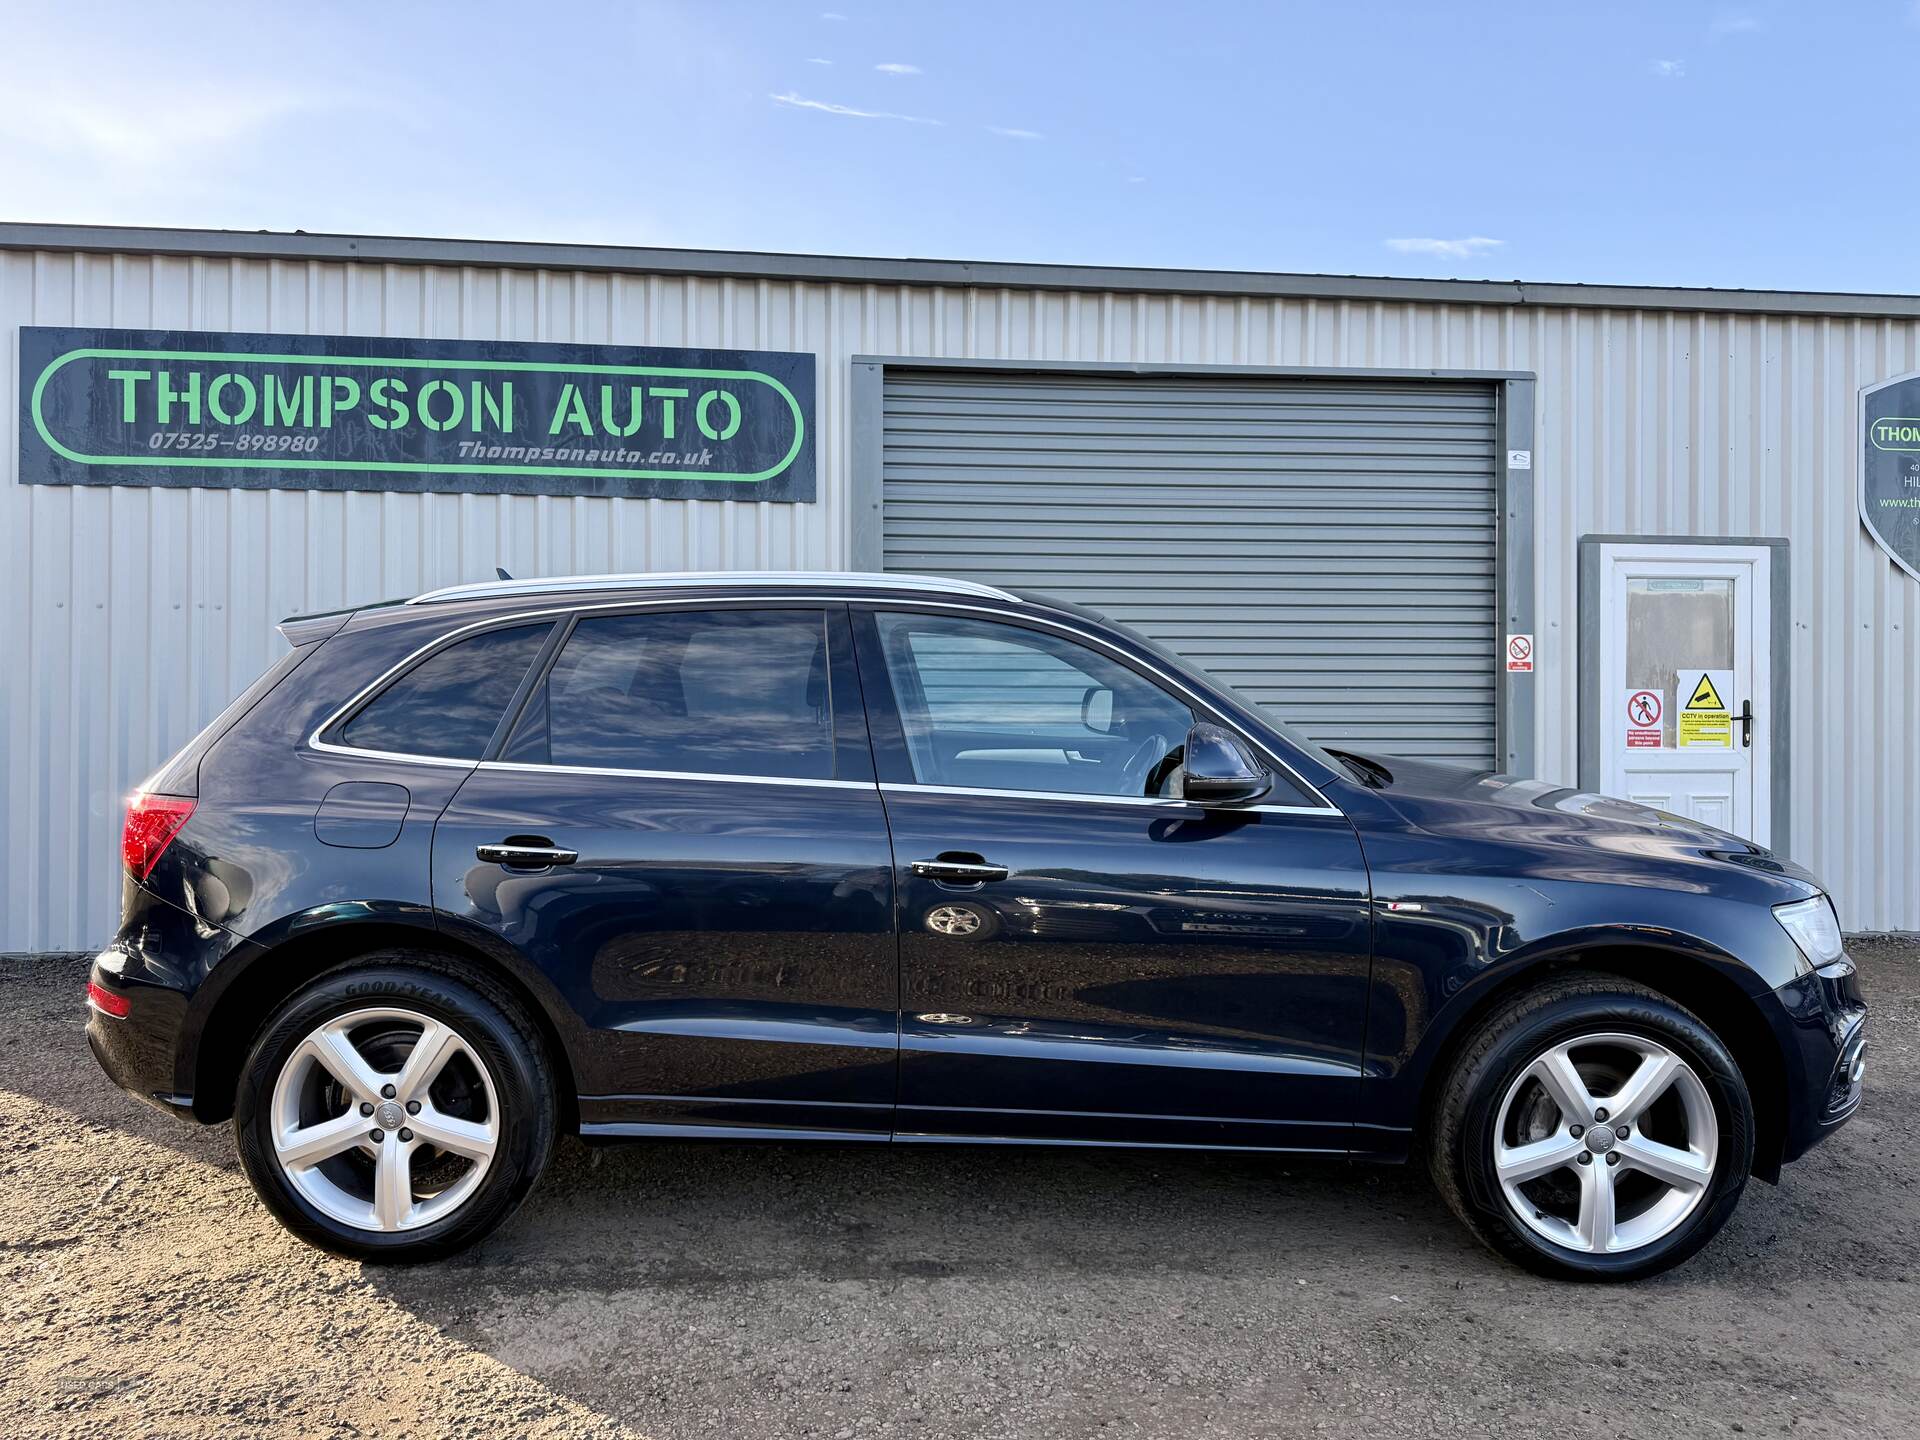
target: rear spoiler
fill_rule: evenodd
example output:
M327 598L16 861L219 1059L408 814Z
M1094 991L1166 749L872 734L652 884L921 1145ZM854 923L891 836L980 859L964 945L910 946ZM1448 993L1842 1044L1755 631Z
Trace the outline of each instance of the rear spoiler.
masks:
M290 645L297 649L320 642L337 633L360 610L405 604L401 599L393 599L331 611L286 617L276 627Z

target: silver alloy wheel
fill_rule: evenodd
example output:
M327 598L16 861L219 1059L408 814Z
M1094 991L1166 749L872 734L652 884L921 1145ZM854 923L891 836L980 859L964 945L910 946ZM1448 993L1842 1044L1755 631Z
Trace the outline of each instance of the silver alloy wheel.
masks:
M306 1037L287 1060L275 1084L269 1116L275 1157L290 1184L315 1207L344 1225L373 1232L409 1231L447 1217L472 1195L488 1171L499 1140L499 1103L491 1075L476 1049L452 1028L417 1011L384 1006L353 1011L324 1023ZM483 1121L455 1116L437 1107L429 1091L456 1057L471 1067L486 1109ZM397 1071L378 1070L353 1037L373 1026L415 1028L419 1032ZM415 1157L433 1162L444 1154L467 1162L463 1171L435 1190L416 1184ZM344 1094L343 1111L315 1117L312 1107L330 1078ZM351 1163L356 1151L367 1163Z
M1616 1255L1639 1249L1672 1232L1702 1204L1715 1172L1720 1130L1711 1097L1700 1077L1678 1053L1647 1037L1608 1032L1585 1035L1556 1045L1533 1060L1507 1090L1494 1122L1494 1166L1504 1197L1522 1222L1552 1243L1585 1253ZM1576 1189L1571 1215L1556 1214L1547 1194L1571 1175ZM1619 1064L1620 1057L1631 1057L1630 1069Z
M941 905L930 910L925 919L926 926L935 933L957 937L962 937L974 934L981 928L982 921L978 912L969 907L954 905Z

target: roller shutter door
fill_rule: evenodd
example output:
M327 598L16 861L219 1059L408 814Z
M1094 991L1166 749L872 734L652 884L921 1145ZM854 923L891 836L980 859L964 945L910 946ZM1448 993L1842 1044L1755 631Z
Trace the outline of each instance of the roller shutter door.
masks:
M1495 748L1495 417L1492 387L1458 382L1154 377L887 369L884 386L883 543L886 569L949 575L1044 592L1085 604L1132 625L1193 660L1317 739L1392 754L1491 767Z

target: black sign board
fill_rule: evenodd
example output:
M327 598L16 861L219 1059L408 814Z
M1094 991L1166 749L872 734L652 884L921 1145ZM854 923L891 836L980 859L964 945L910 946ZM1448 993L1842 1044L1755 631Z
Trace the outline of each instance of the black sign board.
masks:
M1920 580L1920 373L1865 387L1861 392L1862 451L1859 502L1862 521L1875 539L1904 570Z
M30 484L383 490L810 501L815 498L814 356L801 353L295 335L21 327L20 480Z

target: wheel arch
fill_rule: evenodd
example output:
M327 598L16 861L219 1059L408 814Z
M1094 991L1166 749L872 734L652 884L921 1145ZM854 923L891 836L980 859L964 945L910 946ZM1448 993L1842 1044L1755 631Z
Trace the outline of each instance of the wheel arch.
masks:
M523 974L454 934L413 924L388 921L344 921L300 930L252 954L221 990L200 1022L193 1071L194 1116L206 1124L231 1118L240 1071L258 1028L280 1004L316 977L358 957L393 948L430 951L451 964L503 988L518 1005L541 1039L556 1081L560 1124L569 1129L578 1127L577 1084L570 1053L548 1003Z
M1432 1049L1421 1074L1417 1137L1422 1143L1432 1130L1433 1111L1457 1056L1491 1013L1523 992L1572 971L1615 976L1654 990L1690 1011L1717 1034L1732 1055L1748 1085L1755 1114L1754 1176L1775 1183L1779 1178L1787 1135L1788 1081L1777 1040L1752 996L1722 969L1690 953L1619 943L1607 943L1551 954L1517 967L1482 987L1431 1041Z

